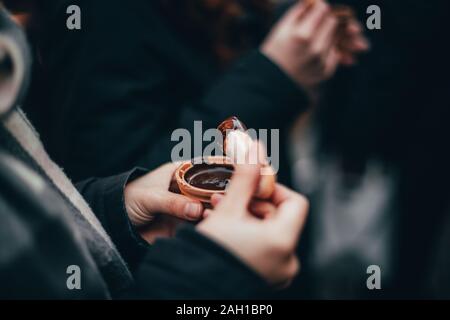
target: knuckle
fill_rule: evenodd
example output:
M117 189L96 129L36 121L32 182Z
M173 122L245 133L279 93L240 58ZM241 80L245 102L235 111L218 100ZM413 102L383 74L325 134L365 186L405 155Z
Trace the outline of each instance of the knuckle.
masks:
M184 208L184 204L182 201L178 201L174 200L176 201L168 201L167 205L169 213L176 215L182 214Z
M174 213L178 211L179 210L177 210L179 206L178 205L175 201L172 201L167 203L167 208L169 212Z

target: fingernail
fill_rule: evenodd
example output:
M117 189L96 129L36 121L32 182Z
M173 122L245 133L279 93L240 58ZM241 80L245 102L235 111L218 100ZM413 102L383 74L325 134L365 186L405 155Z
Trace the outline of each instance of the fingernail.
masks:
M192 219L196 219L200 218L201 213L202 209L201 205L197 203L187 203L185 206L184 212L186 217Z

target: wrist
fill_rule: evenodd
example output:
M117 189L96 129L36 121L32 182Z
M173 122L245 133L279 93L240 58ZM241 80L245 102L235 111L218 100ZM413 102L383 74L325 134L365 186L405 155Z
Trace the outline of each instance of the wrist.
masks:
M289 62L285 61L284 57L278 54L277 50L273 50L270 46L266 46L263 44L260 49L261 54L262 54L275 65L296 85L298 89L303 91L309 100L314 102L317 98L317 92L318 84L310 83L304 79L298 77L298 72L293 68Z

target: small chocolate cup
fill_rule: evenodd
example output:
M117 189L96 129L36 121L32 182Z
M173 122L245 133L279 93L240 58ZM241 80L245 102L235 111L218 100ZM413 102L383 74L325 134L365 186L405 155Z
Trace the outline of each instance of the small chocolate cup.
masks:
M194 160L183 162L175 172L175 178L177 182L179 188L182 194L192 199L198 200L204 203L211 203L211 196L214 194L225 194L225 190L209 189L201 188L194 186L187 181L186 176L189 170L193 168L200 159L192 159ZM226 167L233 166L233 162L229 158L222 156L210 156L205 159L201 159L203 163L214 165L223 165Z
M189 175L189 170L193 169L197 165L197 163L213 165L222 165L229 170L230 165L234 167L234 163L230 158L222 156L211 156L203 159L195 159L188 161L182 163L175 172L175 179L182 194L192 199L198 200L205 204L211 204L211 196L214 194L226 194L226 189L224 188L223 190L202 188L190 184L187 178ZM274 173L261 176L260 182L257 190L254 197L261 199L266 199L271 197L275 188L276 174ZM274 169L269 168L272 173Z

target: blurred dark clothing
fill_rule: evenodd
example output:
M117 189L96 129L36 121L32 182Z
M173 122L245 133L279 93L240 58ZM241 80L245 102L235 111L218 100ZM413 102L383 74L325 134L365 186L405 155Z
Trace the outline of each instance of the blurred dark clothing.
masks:
M91 176L104 176L126 170L131 166L153 167L170 160L171 149L178 142L171 142L171 133L178 128L193 129L193 120L203 120L203 130L216 127L220 122L232 115L236 115L250 128L281 129L281 152L287 152L284 142L290 122L307 107L307 99L298 86L260 52L251 52L224 75L211 52L192 44L196 34L187 35L176 27L162 12L157 1L138 0L132 1L107 0L47 1L43 3L44 25L41 37L36 40L42 65L33 82L33 91L24 108L39 132L49 152L58 164L64 167L70 177L77 180ZM78 4L82 9L82 30L70 31L65 26L67 15L65 11L68 4ZM287 157L282 155L281 179L289 177Z
M450 177L450 154L449 149L450 125L450 77L449 48L445 39L450 10L448 1L349 1L342 1L354 5L363 22L367 19L366 8L372 4L379 4L382 16L382 30L365 31L371 42L371 52L361 58L357 67L341 69L333 80L328 84L321 103L314 117L314 125L319 137L316 159L321 166L333 162L340 176L347 177L338 188L341 203L359 201L350 196L360 188L362 179L374 161L381 164L387 173L395 172L395 188L392 192L393 201L391 205L389 218L377 226L380 236L392 228L392 238L388 245L393 269L389 270L390 278L380 290L369 291L365 286L365 269L359 269L361 281L342 283L335 288L335 298L345 297L345 293L352 292L352 298L428 298L448 296L450 285L442 271L449 260L438 247L446 246L444 234L448 230L450 190L448 184ZM313 278L327 279L327 276L344 279L350 274L355 274L355 252L350 252L344 264L330 268L325 275L306 268L297 288L303 289L310 285L309 295L323 295ZM311 215L318 221L323 218L320 211L324 199L314 194L308 194L311 198ZM305 261L311 253L309 243L304 241ZM329 190L330 183L323 183L322 194ZM310 224L305 233L314 233L315 226ZM437 265L441 271L438 278ZM365 210L373 204L369 202Z
M63 208L56 194L43 187L45 182L29 169L1 149L0 154L0 178L2 189L0 196L0 237L1 241L0 260L0 280L2 284L0 291L0 299L47 299L51 298L70 299L82 298L103 299L109 297L109 293L97 267L90 254L85 242L82 241L79 233L60 213L68 208ZM70 265L77 265L81 270L82 281L82 290L67 290L66 279L70 276L65 272ZM23 179L23 173L27 173L29 182Z

